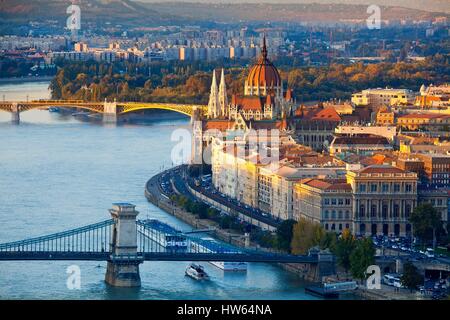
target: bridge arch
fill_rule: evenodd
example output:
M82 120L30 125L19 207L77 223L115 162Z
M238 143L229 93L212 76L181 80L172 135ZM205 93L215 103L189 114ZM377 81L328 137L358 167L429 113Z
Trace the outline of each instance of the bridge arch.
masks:
M171 111L183 114L189 117L192 116L194 108L199 108L204 111L205 106L195 105L175 104L167 103L127 103L125 104L119 104L117 110L117 115L125 114L137 111L148 110L164 110Z

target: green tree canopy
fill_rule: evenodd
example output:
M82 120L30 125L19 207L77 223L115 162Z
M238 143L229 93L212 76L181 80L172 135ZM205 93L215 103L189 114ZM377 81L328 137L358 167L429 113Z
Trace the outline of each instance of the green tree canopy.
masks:
M338 240L336 244L335 251L334 251L336 255L338 264L345 269L346 273L350 268L350 256L355 247L356 243L354 236L351 233L349 229L345 229L342 233Z
M369 266L375 264L375 259L374 257L375 253L375 249L372 242L371 238L364 238L356 241L356 245L354 249L350 255L350 270L354 278L362 280L366 279L367 277L366 271Z
M423 240L427 241L432 240L434 248L436 244L436 231L441 229L443 224L441 215L431 204L427 203L423 203L416 207L412 213L409 219L413 227L414 234Z
M404 286L412 291L417 289L423 282L423 276L419 273L418 269L414 266L414 264L410 262L406 262L403 267L403 273L401 277L401 282Z
M293 232L293 227L296 222L295 220L290 219L288 220L284 220L278 227L276 231L278 248L284 250L291 252L290 251L290 245L292 240Z

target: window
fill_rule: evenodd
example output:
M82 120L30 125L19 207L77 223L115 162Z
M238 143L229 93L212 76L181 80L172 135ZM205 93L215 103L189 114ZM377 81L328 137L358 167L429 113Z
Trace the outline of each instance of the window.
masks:
M377 184L371 184L371 192L377 192Z
M376 217L377 213L377 209L376 205L372 205L371 208L371 217Z
M331 204L334 205L336 205L336 198L332 198L331 200Z
M405 207L405 216L408 218L410 216L411 210L411 206L408 204L406 204Z
M387 193L385 192L389 192L389 184L383 183L382 188L382 192Z
M364 205L360 205L360 211L359 209L360 213L360 217L364 217L365 215L365 207Z
M442 205L442 199L438 199L437 201L437 205L440 206Z
M360 184L359 187L359 191L362 192L366 192L366 185L364 184Z
M324 203L325 205L329 205L330 202L328 198L327 197L324 201Z
M349 210L346 210L345 215L345 219L349 219L350 218L350 214Z
M399 217L399 206L400 205L396 204L394 206L394 217Z
M394 186L394 192L400 192L400 184L399 183L395 183Z
M412 192L412 185L410 184L406 184L405 188L406 192Z
M332 219L336 219L336 212L334 209L332 212Z
M338 218L341 219L343 218L343 213L340 209L338 212Z
M329 211L327 210L325 210L324 217L326 219L330 218L329 217Z
M345 200L345 205L350 205L350 200L351 199L347 198Z
M345 204L344 203L344 200L341 198L338 199L338 204L341 205Z
M388 212L388 205L384 204L382 206L382 216L385 220L387 218Z

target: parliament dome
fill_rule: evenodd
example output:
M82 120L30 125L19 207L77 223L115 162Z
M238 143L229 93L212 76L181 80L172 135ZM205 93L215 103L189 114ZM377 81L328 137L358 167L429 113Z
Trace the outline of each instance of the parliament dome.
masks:
M253 94L257 93L265 95L271 92L276 92L282 85L281 77L277 69L267 57L267 51L266 42L264 37L263 47L261 51L261 55L255 65L250 68L246 83L247 94Z

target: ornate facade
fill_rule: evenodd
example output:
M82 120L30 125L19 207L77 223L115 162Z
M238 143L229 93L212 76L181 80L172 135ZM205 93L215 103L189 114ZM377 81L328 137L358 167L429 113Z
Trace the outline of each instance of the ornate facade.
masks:
M276 120L291 115L294 111L294 101L290 88L284 93L283 84L279 72L268 58L265 37L261 55L255 65L250 68L248 76L244 84L244 96L232 95L231 103L228 103L224 72L223 68L222 70L219 88L217 87L216 76L214 71L208 106L208 119L224 119L235 120L240 114L247 121L253 120L257 121L264 120Z

